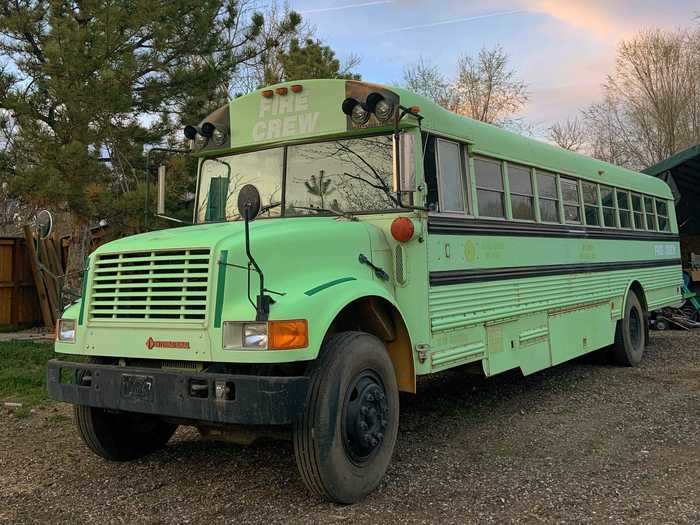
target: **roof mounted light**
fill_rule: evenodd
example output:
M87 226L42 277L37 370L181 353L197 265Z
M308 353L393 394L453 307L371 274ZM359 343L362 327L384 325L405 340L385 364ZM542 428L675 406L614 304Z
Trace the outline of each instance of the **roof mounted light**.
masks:
M386 99L383 95L377 92L372 92L367 96L366 106L369 112L374 113L380 122L385 122L391 118L394 114L394 104Z
M183 132L185 136L188 140L194 140L198 132L196 127L195 127L191 125L186 125L183 131Z
M341 107L343 112L350 117L353 122L357 125L364 125L369 119L370 113L365 106L357 100L351 97L347 97L343 102Z
M200 133L206 138L210 138L213 134L216 129L215 125L209 122L204 122L206 123L202 124Z

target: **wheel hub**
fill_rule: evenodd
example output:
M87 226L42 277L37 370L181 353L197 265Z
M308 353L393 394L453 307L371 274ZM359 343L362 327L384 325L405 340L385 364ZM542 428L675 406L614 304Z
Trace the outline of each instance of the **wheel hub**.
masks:
M346 395L344 421L344 442L348 453L353 460L360 463L366 461L374 452L380 448L383 442L388 422L388 404L383 385L375 375L368 371L362 373L350 386Z

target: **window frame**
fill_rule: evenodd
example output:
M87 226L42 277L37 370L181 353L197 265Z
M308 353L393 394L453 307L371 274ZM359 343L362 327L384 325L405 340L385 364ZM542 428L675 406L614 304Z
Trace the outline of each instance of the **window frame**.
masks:
M644 195L638 192L634 192L630 191L630 202L632 210L632 225L635 230L645 231L647 230L646 223L646 216L644 210ZM639 203L640 207L639 211L635 210L634 205L634 201L635 197L639 197ZM637 223L637 215L641 215L641 224L638 228Z
M618 228L628 230L634 230L634 223L630 190L615 187L615 204L618 211ZM620 199L619 201L618 193L625 193L627 198L625 199L627 203L627 209L620 208L619 205ZM628 213L629 221L629 226L622 226L622 212L625 211Z
M506 165L505 178L508 178L507 190L510 212L510 220L517 222L530 223L537 222L537 214L535 208L536 203L535 194L536 189L533 179L533 169L527 166L513 162L506 161ZM511 167L518 168L528 172L528 175L530 183L531 194L525 194L513 191L510 182L510 171ZM513 215L513 203L512 196L531 198L532 219L515 218Z
M547 224L563 224L561 205L561 194L559 180L559 175L558 173L535 168L535 183L537 194L537 214L540 223ZM539 174L554 178L555 193L556 197L544 196L540 194L539 181ZM540 201L542 200L554 202L558 220L556 222L552 221L543 220L541 216Z
M600 188L599 184L588 180L580 179L580 196L581 196L583 215L582 213L583 224L587 227L603 228L602 206ZM585 184L592 186L594 191L596 202L595 204L586 203L585 197L583 189ZM598 224L588 224L586 215L587 207L595 207Z
M672 232L670 222L669 201L662 198L655 197L654 199L655 215L659 232ZM658 210L658 202L663 202L666 208L666 215L661 215ZM661 223L660 218L664 218L666 221L666 228L661 228Z
M561 202L564 224L580 225L585 226L584 219L582 215L582 199L580 183L580 178L571 178L567 176L560 176L560 184ZM564 197L563 184L561 184L563 181L569 182L573 182L576 188L577 194L577 201L566 201ZM568 221L566 217L566 205L571 207L576 206L579 213L579 221Z
M467 216L472 215L471 208L471 201L469 187L469 178L468 174L469 158L464 144L454 140L434 135L434 147L435 157L436 177L438 196L438 209L437 213L456 216ZM440 143L443 142L453 144L457 146L459 150L459 163L462 200L464 207L462 210L449 210L443 209L444 200L443 195L442 175L440 159Z
M509 203L507 183L507 173L504 173L504 165L506 161L501 160L490 157L479 155L472 156L473 168L472 174L474 186L474 216L482 219L491 220L513 220L508 216L510 215L508 209ZM476 165L477 161L482 161L498 165L501 179L501 190L480 186L478 181ZM481 215L479 208L479 199L478 195L479 191L484 191L501 194L503 212L503 216L495 216Z

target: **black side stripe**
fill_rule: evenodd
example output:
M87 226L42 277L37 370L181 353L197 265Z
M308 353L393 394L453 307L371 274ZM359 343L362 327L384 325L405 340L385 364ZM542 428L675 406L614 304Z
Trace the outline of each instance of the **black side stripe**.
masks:
M671 233L624 230L608 228L594 228L578 226L532 223L524 223L509 221L460 218L454 217L444 217L428 216L428 233L447 235L483 235L516 236L550 237L557 238L583 238L621 240L665 241L679 241L679 235Z
M673 266L681 266L681 259L665 259L661 260L649 260L626 262L607 262L601 263L567 264L500 268L486 269L482 268L478 269L439 271L430 272L429 280L431 286L436 286L513 279L574 274L578 273L601 272Z

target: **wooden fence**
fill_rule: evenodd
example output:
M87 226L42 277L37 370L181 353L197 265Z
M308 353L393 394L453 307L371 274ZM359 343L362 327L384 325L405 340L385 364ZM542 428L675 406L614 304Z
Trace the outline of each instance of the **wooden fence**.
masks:
M17 238L0 238L0 326L15 325L34 325L42 322L42 316L31 268L30 259L25 240Z

